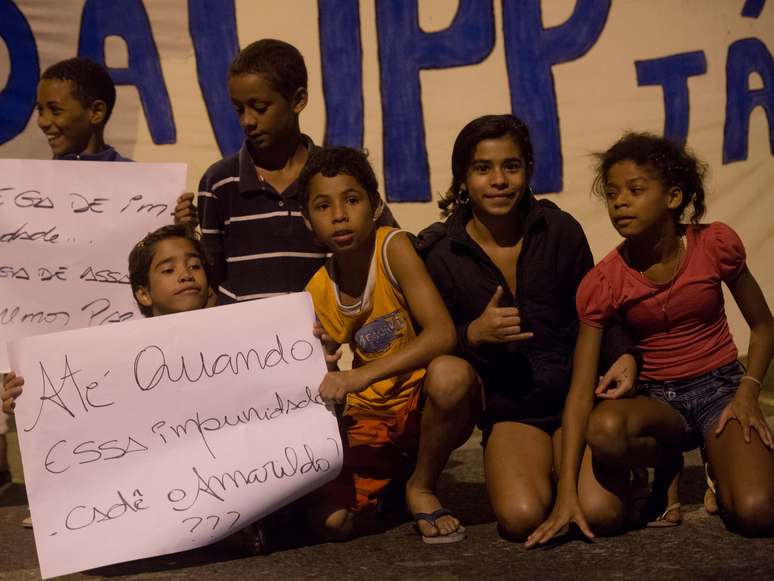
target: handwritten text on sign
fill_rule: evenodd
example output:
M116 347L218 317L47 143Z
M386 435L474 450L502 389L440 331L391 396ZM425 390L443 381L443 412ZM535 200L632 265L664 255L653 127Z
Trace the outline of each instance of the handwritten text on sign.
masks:
M18 400L16 415L37 549L44 578L113 563L193 548L218 540L333 479L341 468L341 444L334 415L323 405L317 390L326 369L319 341L312 336L314 316L310 297L305 292L261 301L231 305L113 325L26 338L8 343L11 366L25 377L24 395Z
M0 338L7 340L18 337L122 321L139 317L130 289L127 268L128 255L134 244L148 232L170 222L176 197L184 189L186 167L182 164L146 164L67 161L0 160ZM7 368L4 345L0 343L0 371Z

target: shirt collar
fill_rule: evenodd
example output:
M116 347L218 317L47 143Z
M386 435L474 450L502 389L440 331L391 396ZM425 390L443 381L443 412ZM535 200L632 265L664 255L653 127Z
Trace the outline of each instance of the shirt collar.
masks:
M81 153L77 154L70 153L61 155L55 155L53 159L58 160L65 160L70 161L74 160L89 161L130 161L130 160L121 156L111 145L106 145L105 149L94 154Z
M245 140L240 149L238 158L239 168L239 193L243 194L259 192L264 192L276 195L281 195L269 183L259 179L256 170L256 166L251 153L253 147L248 140ZM302 134L302 138L310 156L320 148L315 145L313 141L309 136ZM290 197L296 194L298 179L297 179L287 187L285 191L285 196Z
M517 211L517 219L521 221L522 226L525 233L531 233L541 223L545 222L546 218L542 207L535 198L531 190L527 190L519 204ZM469 203L457 207L448 220L448 233L451 239L457 242L467 243L469 239L465 226L472 216L472 209Z

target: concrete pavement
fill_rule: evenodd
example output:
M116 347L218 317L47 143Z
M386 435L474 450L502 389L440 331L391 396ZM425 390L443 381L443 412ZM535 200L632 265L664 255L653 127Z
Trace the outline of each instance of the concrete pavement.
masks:
M522 546L502 540L497 535L494 517L487 501L479 437L475 434L452 458L444 475L440 492L445 504L456 512L468 529L468 540L456 545L424 545L413 531L411 524L381 523L383 530L346 543L296 547L299 536L289 527L279 533L283 546L267 556L245 557L222 545L107 567L65 578L82 580L103 579L167 580L190 579L222 580L255 579L382 579L617 579L774 579L774 539L745 539L727 532L719 518L706 515L702 503L704 489L703 474L698 453L689 454L681 492L684 508L683 525L669 529L645 529L591 542L566 537L550 548L526 551ZM0 581L39 578L32 531L21 528L26 503L23 486L17 484L0 494Z

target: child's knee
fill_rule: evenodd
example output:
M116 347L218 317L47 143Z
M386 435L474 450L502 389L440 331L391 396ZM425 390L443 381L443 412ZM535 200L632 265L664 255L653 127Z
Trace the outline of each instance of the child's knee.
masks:
M729 510L734 525L743 536L753 537L774 536L774 492L762 490L745 494L742 498L734 499Z
M443 408L455 406L480 398L480 384L476 372L468 362L458 357L444 355L433 359L428 367L427 377L425 381L425 391L428 399L438 406Z
M510 503L507 507L502 507L496 513L498 525L497 529L500 536L507 540L518 542L524 542L527 538L548 516L548 508L535 499L529 501L525 499L521 502Z
M623 457L627 450L628 436L625 419L621 414L600 405L591 415L589 419L586 436L587 442L592 451L595 460L605 462L615 461Z
M601 536L611 536L620 533L624 526L626 518L626 512L625 507L621 501L617 499L613 499L599 495L590 495L588 494L581 497L580 501L582 510L587 522L594 533Z

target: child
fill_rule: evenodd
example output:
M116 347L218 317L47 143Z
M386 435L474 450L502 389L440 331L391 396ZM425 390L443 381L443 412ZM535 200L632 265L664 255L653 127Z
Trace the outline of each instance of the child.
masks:
M83 58L72 58L52 65L43 74L37 88L37 99L38 125L46 136L55 160L115 161L132 161L123 157L103 140L104 127L111 115L116 99L115 86L107 71L97 63ZM5 416L0 412L0 487L11 480L7 462L6 441L7 425Z
M746 536L771 535L774 531L774 460L772 436L758 403L761 381L774 351L774 321L761 290L746 265L744 246L735 232L723 223L699 224L705 209L702 165L680 145L652 135L629 133L599 157L594 191L605 199L613 226L626 239L584 278L576 298L581 327L575 354L572 385L564 413L565 436L563 443L558 502L549 519L530 536L529 545L545 542L566 523L574 520L585 531L627 509L619 493L623 476L631 466L670 465L677 471L681 451L704 445L726 524ZM592 411L593 384L601 327L613 316L619 316L638 334L644 362L638 390L645 395L623 400L605 401ZM748 370L740 366L724 312L721 282L726 283L751 329ZM607 493L593 504L577 486L578 465L585 435ZM653 496L663 508L669 501L665 490L654 483ZM680 222L689 209L693 211L690 225Z
M141 313L148 317L199 309L206 306L209 289L208 278L209 265L200 242L188 234L184 226L171 225L162 227L148 234L134 246L129 256L129 275L132 291ZM21 395L24 379L12 372L5 375L2 396L2 407L4 412L13 413L16 398Z
M486 405L479 423L483 433L486 485L501 535L510 540L522 540L547 516L553 501L552 473L560 436L560 416L570 377L570 359L578 327L574 304L575 291L585 273L593 266L590 250L580 224L550 201L536 199L528 187L535 159L527 127L513 115L488 115L469 122L458 135L452 153L453 184L439 205L449 218L424 230L419 236L427 267L457 325L458 352L474 366L484 386ZM621 391L632 385L636 374L634 357L625 353L632 343L626 336L610 337L611 359L622 358L606 377L617 382Z
M373 172L364 154L348 148L329 148L314 153L301 174L299 186L307 225L334 256L316 273L306 287L313 297L316 313L328 337L336 343L349 343L354 353L353 369L344 371L331 370L318 388L324 401L346 403L342 419L345 446L343 471L339 478L319 492L320 503L312 511L312 521L330 541L348 538L355 532L355 514L377 503L380 493L416 453L416 467L406 486L406 499L424 543L458 542L465 538L465 529L449 510L442 508L434 489L451 451L469 437L480 401L479 386L465 361L444 355L454 349L454 329L443 302L405 232L375 225L383 208Z
M129 256L129 273L130 283L134 297L142 314L148 317L200 309L206 306L209 288L208 281L208 272L209 268L205 253L199 241L187 233L183 226L163 226L149 234L134 246Z
M213 262L213 284L221 304L301 291L312 275L325 261L327 251L304 226L297 179L309 156L316 149L310 138L300 132L299 116L307 104L307 70L302 56L296 48L280 40L262 39L251 44L241 51L230 66L228 83L229 93L247 138L240 151L217 162L207 170L201 180L197 197L198 216L203 242ZM175 222L196 224L192 193L180 196L175 212ZM379 224L395 225L393 217L386 208Z
M52 65L44 72L38 85L37 98L38 125L45 135L55 159L62 160L110 161L130 161L104 142L104 129L111 115L116 99L115 86L108 72L98 64L86 58L72 58Z

